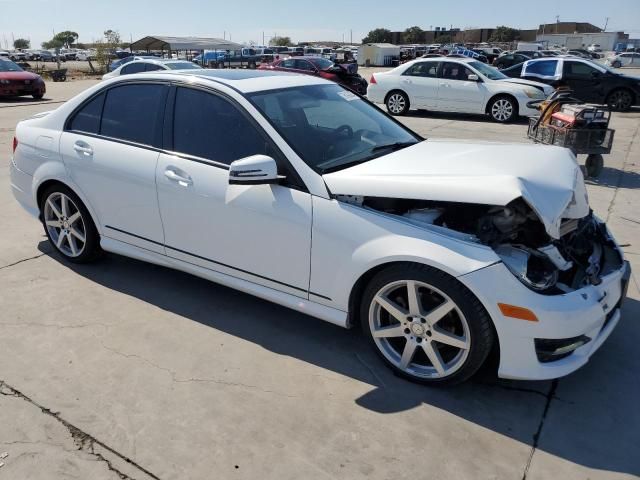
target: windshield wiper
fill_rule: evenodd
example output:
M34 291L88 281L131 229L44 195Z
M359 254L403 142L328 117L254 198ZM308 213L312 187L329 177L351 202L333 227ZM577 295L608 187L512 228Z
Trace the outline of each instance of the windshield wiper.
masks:
M387 144L380 145L376 146L371 149L372 152L389 149L393 151L399 150L406 147L413 145L414 145L419 142L412 141L408 141L410 142L398 142Z

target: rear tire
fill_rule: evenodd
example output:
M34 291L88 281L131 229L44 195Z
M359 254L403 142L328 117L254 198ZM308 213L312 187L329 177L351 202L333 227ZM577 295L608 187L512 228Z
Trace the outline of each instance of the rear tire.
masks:
M250 69L256 69L256 63L254 62L249 62L248 67Z
M621 68L621 62L617 61L612 64L612 67L617 68Z
M387 365L399 376L418 383L433 385L450 385L462 382L474 375L483 364L493 347L495 336L491 319L479 300L457 280L444 272L425 265L415 264L397 264L380 272L368 283L361 300L360 313L363 332L373 347Z
M44 95L42 94L33 94L32 97L37 100L38 100L42 99Z
M389 93L385 100L385 104L387 109L390 114L394 116L398 116L405 115L410 109L410 104L408 96L404 92L396 90Z
M621 88L613 91L607 96L606 103L612 110L617 111L625 112L629 110L632 106L634 102L634 98L632 92L625 88Z
M40 208L42 223L49 241L61 256L72 263L89 263L100 257L103 252L100 246L100 237L90 214L78 196L69 188L61 184L54 184L43 193Z

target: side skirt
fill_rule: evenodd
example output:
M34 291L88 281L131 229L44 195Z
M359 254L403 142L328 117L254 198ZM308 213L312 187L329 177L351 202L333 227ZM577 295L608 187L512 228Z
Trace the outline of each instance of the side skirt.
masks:
M106 251L143 261L179 270L205 279L255 296L342 327L348 328L347 321L348 317L346 312L311 301L220 272L177 260L121 241L101 236L101 247Z

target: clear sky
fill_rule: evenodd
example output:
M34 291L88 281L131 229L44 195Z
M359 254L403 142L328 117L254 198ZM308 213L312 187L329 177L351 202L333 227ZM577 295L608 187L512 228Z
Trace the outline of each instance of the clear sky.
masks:
M293 41L334 40L349 41L352 33L354 42L358 42L373 28L384 27L393 31L416 25L426 30L436 26L467 28L506 25L518 28L535 28L541 23L553 23L558 15L561 21L589 22L603 28L609 16L607 30L624 30L634 38L640 37L640 0L455 0L362 0L358 1L342 0L243 0L234 2L213 0L81 0L0 0L0 48L11 47L12 36L29 38L34 48L40 47L40 43L51 38L53 31L73 30L79 33L80 41L89 42L100 38L105 29L119 30L124 42L131 37L135 40L147 35L204 36L225 37L240 43L253 41L261 45L264 31L265 43L273 34L290 36Z

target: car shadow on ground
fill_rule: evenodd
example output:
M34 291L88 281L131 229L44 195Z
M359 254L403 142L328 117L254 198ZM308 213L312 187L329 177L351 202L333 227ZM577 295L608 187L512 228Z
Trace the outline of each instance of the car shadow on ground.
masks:
M637 383L613 376L611 363L619 364L631 358L628 369L638 369L635 345L629 338L630 322L622 323L595 358L576 374L568 389L558 389L555 382L525 382L498 380L495 375L497 358L493 358L471 381L459 386L445 389L427 387L410 383L393 375L371 349L357 329L347 330L243 293L181 272L115 255L108 255L97 263L89 265L70 264L51 251L47 240L38 245L41 251L76 273L102 286L135 298L175 314L258 345L280 355L285 355L370 385L372 390L353 401L360 407L382 414L407 411L423 404L432 406L480 426L528 445L534 445L540 437L549 405L570 408L570 415L579 421L563 423L560 437L565 440L551 442L552 448L547 449L551 454L590 468L634 474L640 467L632 451L638 445L620 445L620 439L634 434L611 430L607 438L603 438L602 420L593 412L594 404L590 400L594 383L607 392L608 400L620 398L632 399L617 405L598 405L598 408L616 409L616 416L631 418L637 417ZM628 300L624 308L624 318L632 319L640 317L640 302ZM624 454L610 455L600 453L604 445L615 445L616 452L629 448ZM638 422L618 422L633 432ZM188 346L175 345L176 349L184 348L184 355L189 355ZM575 446L575 439L580 439L580 449Z
M36 99L31 96L24 96L22 97L0 97L0 109L4 106L11 105L9 106L22 105L22 104L26 105L34 103L39 103L51 101L52 99L46 96L40 99Z
M404 116L410 118L425 118L445 120L466 121L481 122L485 122L499 125L499 123L492 120L488 115L460 113L442 112L421 109L419 110L412 110ZM513 124L528 125L529 122L528 117L517 117L508 124Z
M640 188L640 174L629 170L624 171L620 169L611 167L604 166L599 176L595 178L586 178L586 183L603 187L611 188L636 189ZM606 155L605 158L605 165L606 163Z

